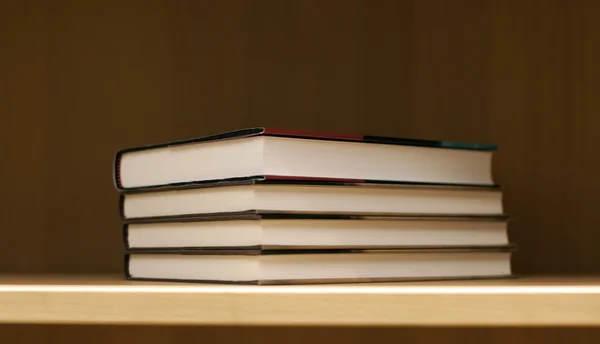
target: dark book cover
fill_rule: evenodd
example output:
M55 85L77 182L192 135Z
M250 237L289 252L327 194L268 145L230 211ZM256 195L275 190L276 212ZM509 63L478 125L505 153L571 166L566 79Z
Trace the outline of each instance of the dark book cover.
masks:
M335 141L358 142L394 145L416 146L437 148L456 149L487 151L493 151L497 149L496 145L488 144L458 142L435 140L413 139L389 137L369 135L363 135L317 132L258 127L256 128L242 129L208 136L164 143L124 149L117 152L115 156L113 172L114 184L119 191L125 191L141 189L151 189L163 186L157 186L134 188L124 188L121 183L120 178L120 161L122 156L126 153L181 145L196 144L258 136L268 136ZM166 185L166 187L178 185L176 184Z
M404 249L400 250L394 249L385 250L371 249L349 249L327 250L300 250L296 251L282 250L266 250L256 249L234 250L189 250L185 249L163 250L126 251L124 258L124 271L126 279L130 280L151 281L181 282L192 283L223 284L260 285L288 285L311 284L321 284L366 283L400 282L411 281L428 281L484 279L511 278L517 277L516 274L473 277L469 276L461 277L454 276L450 277L441 276L437 277L401 278L348 278L302 279L269 280L237 281L191 280L152 278L137 278L132 276L129 269L129 262L131 254L169 254L198 255L245 255L249 256L272 255L283 254L287 255L294 254L362 254L385 253L399 253L408 254L428 252L444 252L448 253L467 252L502 252L511 253L515 251L517 247L511 246L505 246L501 247L479 248L458 248L446 249L442 248L432 249Z
M395 215L351 214L306 214L284 213L262 213L258 211L248 211L235 213L213 214L199 216L160 218L138 218L125 221L122 228L124 246L126 250L132 250L129 244L129 228L130 224L149 223L178 223L201 222L213 222L249 220L253 221L266 220L346 220L409 221L453 221L506 222L510 219L505 215L493 217L487 216L429 216ZM256 246L244 246L186 247L180 248L187 251L204 250L216 251L221 250L290 250L323 249L348 249L357 248L361 249L374 248L367 246L360 247L354 246L350 247L336 246L285 246L260 245ZM409 248L430 249L435 247L429 246L391 246L377 246L378 249L404 249ZM155 247L153 248L133 249L133 251L159 250L165 252L173 248ZM473 248L470 246L451 246L446 248ZM487 248L484 246L478 246L474 248Z
M413 188L428 189L461 189L477 191L501 191L498 185L489 186L471 185L441 184L415 183L368 180L335 179L331 178L315 178L268 176L254 176L252 177L202 181L198 182L189 182L166 185L158 187L138 189L120 193L119 204L120 217L126 222L132 220L125 217L124 210L124 200L127 195L133 194L153 192L165 192L179 190L207 188L229 186L268 184L276 184L317 185L321 185L347 187L373 187L415 189ZM151 220L152 221L165 219L191 217L195 218L207 216L227 216L227 213L218 213L216 214L192 214L181 216L173 216L155 217L140 219L143 221ZM259 209L249 209L245 214L256 214L260 213L265 214L270 212ZM306 213L293 213L300 215ZM379 214L385 216L391 214ZM437 215L431 214L429 217Z

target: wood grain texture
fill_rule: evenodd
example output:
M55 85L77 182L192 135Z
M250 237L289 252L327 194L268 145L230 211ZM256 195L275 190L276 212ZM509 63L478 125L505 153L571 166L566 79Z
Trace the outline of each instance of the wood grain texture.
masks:
M0 122L3 159L0 177L5 182L1 204L0 272L120 272L122 240L110 170L114 152L119 148L203 135L253 125L451 140L495 142L501 146L494 163L494 178L504 186L506 210L515 218L510 227L510 238L521 246L514 263L516 272L568 273L600 272L595 211L600 168L595 139L600 120L597 82L600 77L600 3L592 0L506 1L497 0L329 1L158 0L140 1L8 0L0 2Z
M238 286L135 282L123 280L120 276L17 276L0 276L0 323L41 324L134 325L243 326L307 326L380 327L405 326L479 327L550 326L563 327L600 326L600 278L585 277L557 277L470 281L462 281L306 286Z

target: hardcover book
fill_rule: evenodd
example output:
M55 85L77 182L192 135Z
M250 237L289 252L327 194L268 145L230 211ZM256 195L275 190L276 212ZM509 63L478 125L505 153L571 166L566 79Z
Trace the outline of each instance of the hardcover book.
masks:
M370 136L316 133L260 128L251 128L183 141L126 149L118 152L115 157L114 170L115 186L122 191L162 187L197 182L257 176L265 176L345 179L358 181L379 180L416 183L493 186L491 167L492 153L497 149L494 145Z
M152 218L156 219L244 212L314 214L322 213L335 214L368 214L450 216L503 216L502 194L498 187L468 187L420 185L398 183L368 182L359 183L346 181L320 180L298 180L274 177L254 177L214 182L190 183L148 192L129 192L121 194L121 212L125 220Z
M284 250L341 249L358 248L371 249L414 248L482 248L508 245L507 228L507 219L503 217L490 218L484 217L428 217L406 216L341 215L323 214L272 214L238 213L228 215L145 221L133 221L124 225L124 239L126 248L132 250L170 250L180 248L193 249Z
M190 251L182 250L170 252L129 252L125 260L127 278L137 280L157 280L220 283L259 284L282 284L380 282L415 280L462 279L508 277L512 275L510 264L511 248L497 248L488 250L357 250L280 252L255 250L245 251L238 250L228 251Z

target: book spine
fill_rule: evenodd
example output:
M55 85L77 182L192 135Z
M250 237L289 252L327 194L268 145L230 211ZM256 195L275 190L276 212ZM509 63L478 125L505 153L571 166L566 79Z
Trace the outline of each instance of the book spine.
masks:
M124 223L122 228L123 240L123 245L125 250L129 250L130 249L129 236L129 225L128 223Z
M127 280L131 280L132 278L129 267L130 256L129 253L125 253L123 257L124 257L123 262L123 269L124 275Z
M118 206L119 210L119 214L122 221L126 221L127 219L125 215L124 205L125 201L125 194L120 194L119 197L119 202Z
M122 155L121 151L116 153L113 165L113 181L115 188L119 191L123 191L124 189L121 182L121 161Z

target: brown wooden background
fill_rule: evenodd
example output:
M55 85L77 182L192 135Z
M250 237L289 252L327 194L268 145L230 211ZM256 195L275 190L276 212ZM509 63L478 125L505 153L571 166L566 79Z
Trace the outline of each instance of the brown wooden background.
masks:
M496 344L517 343L542 344L561 344L565 343L586 344L595 344L600 336L600 330L593 328L564 328L550 329L546 328L516 329L481 328L471 329L433 328L298 328L291 327L277 328L232 328L228 327L208 328L173 327L113 327L97 326L93 327L67 326L0 326L0 339L6 339L5 343L16 344L74 344L83 342L91 344L140 343L162 344L197 343L230 343L249 344L282 343L289 344L328 343L360 344L369 343L403 343Z
M163 0L49 1L4 0L0 2L0 129L2 194L0 204L0 272L119 272L121 268L121 235L111 171L113 154L118 148L203 135L253 125L439 139L494 142L500 146L494 165L495 179L504 186L506 210L515 218L510 229L511 239L521 247L514 261L517 273L600 273L598 203L600 160L595 140L600 139L600 0L421 0L403 1L365 0L175 1ZM133 329L114 332L98 328L100 335L155 337L158 329ZM78 329L37 328L47 341L68 337ZM258 331L258 338L277 340L280 332ZM332 338L314 329L308 339ZM8 333L24 333L30 340L33 332L14 327ZM538 336L516 331L520 339ZM300 332L290 330L283 337L293 337ZM410 338L434 338L416 334L411 332ZM470 332L474 338L489 332ZM236 338L246 338L241 329Z

